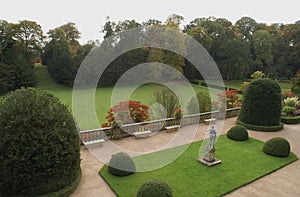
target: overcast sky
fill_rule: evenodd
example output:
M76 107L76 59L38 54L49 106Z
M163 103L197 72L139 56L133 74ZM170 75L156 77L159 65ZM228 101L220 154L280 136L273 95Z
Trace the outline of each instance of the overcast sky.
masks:
M170 15L174 13L181 15L185 18L184 24L198 17L205 17L214 16L218 18L225 18L234 23L243 16L250 16L258 22L264 22L269 24L274 23L293 23L300 19L299 0L288 0L282 1L270 0L249 0L245 1L239 0L213 0L209 1L193 0L145 0L87 0L83 1L71 0L53 0L49 1L43 0L2 0L1 5L0 18L15 23L23 19L35 21L41 25L45 33L52 29L68 22L75 22L79 30L82 34L81 42L84 43L91 39L94 40L98 39L102 40L103 35L99 34L105 22L107 15L114 21L129 19L135 19L139 22L145 21L149 19L157 19L163 21Z

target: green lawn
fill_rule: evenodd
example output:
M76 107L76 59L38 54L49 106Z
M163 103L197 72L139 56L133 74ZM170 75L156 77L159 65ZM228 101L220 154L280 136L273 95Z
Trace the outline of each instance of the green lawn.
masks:
M192 143L185 153L175 161L167 166L154 171L144 172L139 172L127 177L117 177L109 174L106 165L101 169L99 173L116 193L119 197L130 197L135 195L139 187L148 179L159 179L168 183L171 187L175 197L182 197L218 196L223 195L253 181L282 167L298 159L292 152L288 158L278 158L267 155L262 152L262 147L264 143L260 141L251 138L245 142L239 142L230 140L225 136L221 136L216 144L216 156L223 163L212 167L205 166L197 161L198 154L201 141ZM179 147L133 158L138 162L146 158L144 162L151 161L150 158L154 158L158 161L162 158L166 157Z
M71 110L72 98L72 88L59 85L51 79L45 66L36 66L36 75L38 83L37 83L36 87L46 91L55 95L60 98L62 102L70 106ZM111 105L111 96L113 88L108 86L107 88L97 88L95 96L95 104L96 112L98 119L101 124L106 122L105 116L106 116L109 109ZM139 87L133 93L129 99L140 101L145 104L149 106L153 103L154 97L154 91L157 89L158 85L151 84L147 84ZM93 129L98 126L94 125L89 122L88 118L85 119L85 115L83 112L82 117L76 119L83 119L84 121L83 125L80 125L82 129ZM117 90L121 93L125 93L129 91L132 87L122 87ZM207 88L195 85L192 85L196 91L207 91ZM184 103L188 103L191 97L183 96L182 98ZM183 95L188 95L184 93L188 90L183 85L180 89Z
M291 90L291 86L292 86L291 82L287 83L279 83L279 84L281 88L282 92L290 91Z
M232 80L228 81L224 80L224 85L229 88L239 89L237 90L239 90L244 81L242 80ZM278 82L278 83L281 88L283 92L288 91L290 91L291 87L291 82L289 83ZM214 84L217 82L212 81L208 81L208 83Z
M237 89L240 89L241 84L242 86L243 81L241 80L232 80L228 81L224 80L223 82L225 86L225 87ZM207 81L206 82L206 83L211 84L218 84L220 83L214 80L209 80ZM200 80L200 82L205 82L204 80Z
M45 66L36 66L35 71L38 83L37 83L36 87L51 93L55 95L60 98L62 102L70 106L70 110L72 107L72 88L59 85L51 79ZM95 96L95 103L96 113L100 124L106 122L105 117L111 105L111 99L112 87L106 88L97 88ZM149 106L153 103L154 96L154 92L158 85L148 84L150 85L144 85L135 90L132 95L131 99L140 101L145 104ZM84 123L80 122L80 127L82 124L82 129L93 129L100 125L90 124L89 119L85 114L82 114L81 117L77 117L77 119L82 119ZM233 80L231 81L224 81L225 86L238 89L243 82L244 81L238 80ZM185 104L184 103L183 109L185 109L190 97L185 95L186 87L182 86L180 88L184 95L182 98ZM279 83L283 91L289 90L291 85L290 83ZM206 91L209 90L205 87L194 85L193 86L196 91ZM131 87L123 87L119 89L119 92L127 92ZM214 90L212 93L216 94ZM4 97L0 96L0 99ZM209 81L212 83L214 81Z
M229 81L224 81L225 86L229 88L233 88L239 90L241 86L243 83L243 81L241 80L233 80Z

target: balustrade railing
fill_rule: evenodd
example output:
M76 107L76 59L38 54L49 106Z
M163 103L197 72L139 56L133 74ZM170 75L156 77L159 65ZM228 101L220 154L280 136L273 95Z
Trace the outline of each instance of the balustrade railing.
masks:
M84 130L79 132L82 142L85 143L95 141L100 139L104 139L104 140L121 138L125 137L132 136L134 132L141 132L145 131L158 132L165 129L165 127L179 124L175 118L165 118L167 119L154 120L145 122L126 124L121 126L118 134L114 133L116 131L110 127L101 128L89 130ZM221 111L213 111L209 112L202 113L189 115L184 115L180 123L181 126L197 124L204 122L204 120L212 118L218 118ZM237 116L239 112L240 108L231 108L226 110L226 118Z

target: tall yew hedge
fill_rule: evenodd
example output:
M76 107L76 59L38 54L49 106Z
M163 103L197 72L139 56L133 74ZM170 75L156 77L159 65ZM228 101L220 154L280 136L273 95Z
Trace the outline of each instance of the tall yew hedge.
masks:
M243 100L243 104L239 114L238 120L244 123L252 125L263 126L275 126L280 124L280 120L282 105L282 98L281 89L279 85L274 81L270 79L258 79L252 81L246 89L244 95Z

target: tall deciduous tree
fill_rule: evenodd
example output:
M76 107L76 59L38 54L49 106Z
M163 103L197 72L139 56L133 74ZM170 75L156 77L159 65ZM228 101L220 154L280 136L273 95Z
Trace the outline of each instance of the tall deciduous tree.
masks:
M248 44L240 40L234 39L228 39L222 47L222 51L220 55L222 58L219 64L219 68L223 77L227 80L236 79L241 79L245 78L248 72L249 68L251 64L251 57L250 48Z
M1 61L0 66L1 74L0 78L1 84L0 93L5 93L9 91L17 89L21 87L26 87L33 86L35 83L33 61L34 56L39 55L41 49L41 45L43 40L43 33L40 27L36 22L30 21L21 21L16 24L9 23L6 21L0 20L0 53Z
M164 25L158 25L159 26L164 27L158 36L157 31L152 31L151 27L149 28L147 33L148 33L151 40L151 43L155 44L156 43L161 43L163 42L172 46L183 52L187 51L186 50L185 45L185 41L184 37L177 39L175 43L174 40L174 33L173 35L174 30L177 31L181 31L179 26L181 23L183 19L183 17L179 15L173 14L168 17ZM169 65L176 69L182 73L183 73L183 69L185 65L185 62L184 57L180 56L180 55L170 51L156 48L157 49L150 49L148 54L147 61L152 62L158 62L163 63L167 65ZM164 69L162 68L158 65L157 68L157 72L155 73L164 73Z
M242 39L246 41L247 42L251 42L254 32L257 30L258 26L257 22L253 19L250 17L242 17L242 18L238 20L235 24L235 25L240 33L242 34Z
M28 58L32 58L35 56L39 56L41 52L42 48L42 45L45 37L43 33L42 29L40 25L33 21L24 20L17 23L19 24L14 24L12 27L13 35L14 33L14 38L19 41L22 47L23 47L27 54Z
M10 43L8 42L12 40L12 37L10 33L11 33L11 24L4 20L0 20L0 53L1 63L5 62L4 61L4 51L8 45Z
M273 38L266 30L259 30L254 33L252 42L254 53L255 59L255 63L257 67L257 69L261 69L265 71L266 67L270 66L273 62L272 48Z
M111 36L115 35L116 31L115 33L115 29L116 23L112 22L111 23L109 16L108 18L107 16L106 21L103 27L103 30L101 30L101 34L102 33L106 34L104 35L104 39L106 39Z
M54 80L60 84L67 85L72 85L75 77L76 68L74 68L72 58L71 48L69 43L65 36L64 38L64 33L62 29L58 29L59 32L56 33L62 36L58 39L53 37L48 46L49 47L51 51L50 58L47 63L48 63L48 70L50 75Z
M80 33L77 28L75 24L71 22L49 31L48 33L50 40L46 45L44 49L44 52L42 56L42 60L44 64L48 66L48 68L50 75L54 80L60 84L66 85L70 86L73 85L77 70L81 63L84 58L88 53L94 45L94 43L91 43L84 46L81 46L78 41L80 37Z
M192 37L200 43L206 50L210 51L211 49L212 43L212 39L209 35L207 31L204 27L199 26L191 28L187 32L187 34Z

